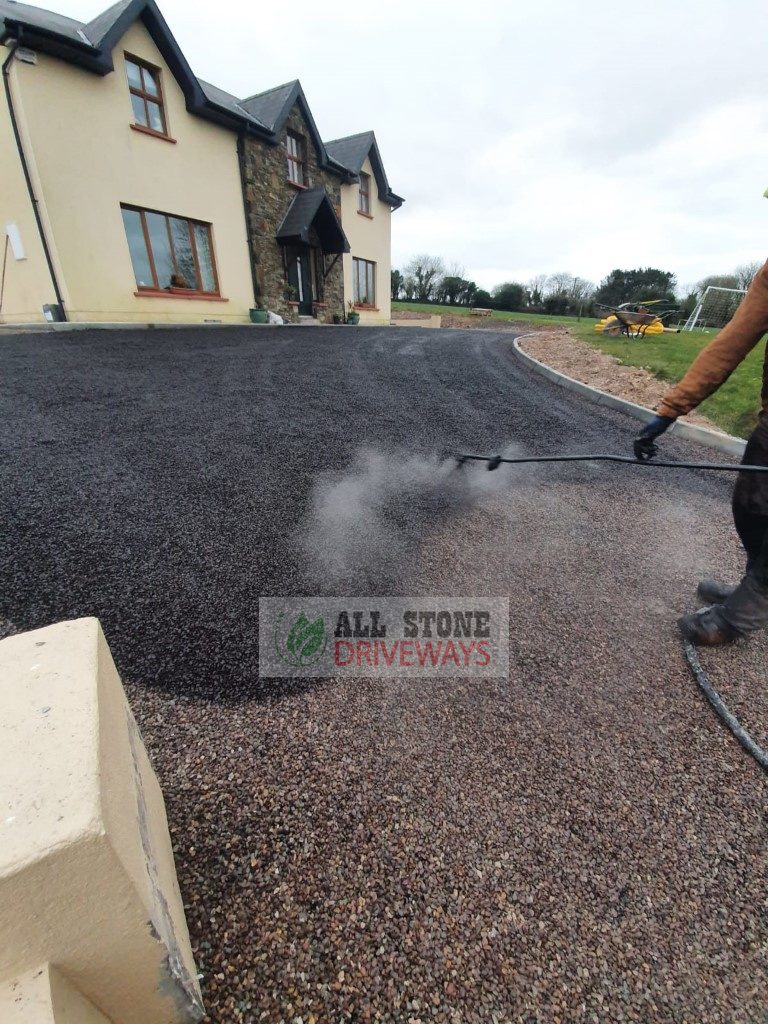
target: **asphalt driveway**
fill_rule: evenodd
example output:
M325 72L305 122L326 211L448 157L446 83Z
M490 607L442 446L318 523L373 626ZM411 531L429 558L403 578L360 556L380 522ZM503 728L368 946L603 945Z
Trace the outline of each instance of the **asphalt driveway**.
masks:
M514 357L509 334L408 329L207 329L35 334L0 338L3 533L0 614L10 632L82 615L99 616L165 792L182 891L212 1021L338 1022L765 1021L768 994L765 779L697 695L673 625L676 614L694 606L695 582L706 573L736 578L741 562L729 518L730 477L606 465L543 466L446 476L440 460L448 451L627 452L636 424L535 377ZM260 594L509 594L511 639L509 680L258 682L258 624ZM744 648L706 654L705 664L759 740L768 738L764 638ZM664 454L713 459L669 436Z

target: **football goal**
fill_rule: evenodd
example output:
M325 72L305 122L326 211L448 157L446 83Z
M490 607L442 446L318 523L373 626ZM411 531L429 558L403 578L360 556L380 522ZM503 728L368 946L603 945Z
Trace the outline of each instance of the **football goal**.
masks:
M733 316L746 293L746 290L728 288L716 286L708 286L693 311L684 325L683 330L691 331L695 329L699 330L709 328L719 329L725 326Z

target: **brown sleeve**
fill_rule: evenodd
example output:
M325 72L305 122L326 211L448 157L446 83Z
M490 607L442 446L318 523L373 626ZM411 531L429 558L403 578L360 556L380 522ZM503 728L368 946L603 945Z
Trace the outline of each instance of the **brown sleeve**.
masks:
M768 262L765 263L754 279L745 297L732 319L698 355L680 382L666 394L657 408L658 415L675 418L688 413L723 384L734 370L768 330Z

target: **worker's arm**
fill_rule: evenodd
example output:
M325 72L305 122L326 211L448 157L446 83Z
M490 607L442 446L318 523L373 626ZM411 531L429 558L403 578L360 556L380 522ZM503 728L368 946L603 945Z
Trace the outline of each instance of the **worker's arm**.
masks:
M674 418L687 414L720 387L768 330L768 261L755 277L745 297L732 319L698 355L680 382L665 395L657 409L660 416Z

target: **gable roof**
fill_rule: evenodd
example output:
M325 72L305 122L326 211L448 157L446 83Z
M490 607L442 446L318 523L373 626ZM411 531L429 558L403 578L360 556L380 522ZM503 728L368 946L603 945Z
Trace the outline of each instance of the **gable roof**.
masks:
M327 253L341 253L350 251L350 247L335 209L324 187L317 187L301 191L294 198L276 232L276 238L284 244L295 242L310 244L309 232L314 223L323 249Z
M242 118L246 117L250 120L260 123L260 126L266 129L266 125L261 124L258 120L248 113L242 105L241 101L235 96L218 87L197 77L197 82L208 100L218 106L227 110L236 116Z
M375 141L374 131L367 131L327 142L326 146L335 158L355 173L358 174Z
M234 130L247 128L266 137L269 131L259 118L240 107L237 98L196 78L154 0L120 0L89 22L82 23L55 13L12 0L0 0L0 40L17 39L21 44L82 67L102 76L114 71L113 50L132 23L141 20L163 56L184 94L187 108L192 113L216 122Z
M130 5L130 0L119 0L117 2L90 21L85 27L83 31L93 45L99 47L115 22Z
M256 116L273 131L279 130L287 117L301 89L298 79L245 98L242 102L244 107L251 113Z
M366 158L370 158L380 200L395 208L399 208L405 200L393 192L389 185L373 131L368 131L326 142L326 148L331 157L358 177Z
M354 179L352 173L329 154L317 128L300 82L296 79L242 100L242 105L249 113L262 121L276 137L281 134L290 113L294 106L298 106L306 124L308 132L313 143L320 165L338 174L349 181Z
M0 4L0 14L3 18L16 17L30 27L37 28L47 31L57 33L78 43L90 43L89 39L79 34L84 27L81 23L73 19L45 10L10 0L3 0Z
M298 79L242 100L216 86L195 77L176 41L155 0L119 0L86 24L56 13L13 0L0 0L0 43L10 38L18 40L20 44L77 65L102 76L114 71L113 51L129 27L138 19L144 24L183 92L188 111L236 131L246 130L272 145L279 144L281 131L293 106L298 104L317 153L319 164L347 181L355 180L356 174L347 164L328 151L321 137ZM399 205L403 201L391 193L391 205ZM389 188L384 177L385 192Z

